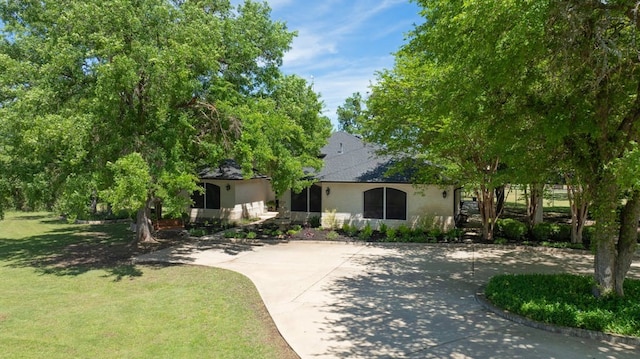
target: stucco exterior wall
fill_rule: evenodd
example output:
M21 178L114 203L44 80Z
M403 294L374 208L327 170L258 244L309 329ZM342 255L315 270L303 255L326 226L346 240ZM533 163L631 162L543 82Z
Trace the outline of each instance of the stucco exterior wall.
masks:
M410 184L356 183L336 183L321 183L322 189L322 203L323 213L289 212L289 204L291 200L290 193L286 192L280 202L284 201L286 210L284 216L289 218L293 221L303 221L312 216L321 216L323 228L340 227L345 223L363 228L368 222L375 230L382 222L393 228L403 224L413 227L427 227L433 225L445 230L455 227L455 216L457 209L458 195L452 186L443 187L434 185L428 185L416 187ZM407 220L389 220L364 218L363 214L364 208L364 191L381 187L393 188L407 193ZM442 197L445 190L447 192L446 197ZM325 194L329 187L329 195Z

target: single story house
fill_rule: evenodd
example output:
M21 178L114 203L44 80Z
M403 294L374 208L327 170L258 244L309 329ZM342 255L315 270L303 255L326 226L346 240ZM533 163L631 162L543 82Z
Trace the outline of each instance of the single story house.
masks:
M280 212L279 216L300 222L307 221L312 217L320 217L323 227L339 227L346 223L360 227L370 224L375 229L382 223L395 228L403 223L413 227L435 225L443 229L449 229L455 226L455 217L459 210L461 191L452 185L412 185L407 174L388 174L395 161L393 157L376 154L377 146L365 143L359 137L343 132L334 132L320 153L325 165L319 173L307 173L316 179L316 183L299 193L288 191L278 198ZM225 161L220 167L204 170L199 175L204 192L192 195L193 205L189 213L193 222L216 218L233 221L243 218L255 218L267 212L267 202L277 200L266 176L257 175L249 179L243 178L241 170L234 161Z
M345 132L334 132L322 152L324 166L320 172L314 175L317 180L315 184L299 193L289 191L282 196L280 203L292 221L303 221L315 216L320 216L323 227L339 227L346 223L360 227L364 226L368 223L375 229L382 223L394 227L404 224L414 227L434 225L446 230L455 227L455 217L458 212L461 198L461 190L452 185L412 185L408 174L389 174L389 170L395 163L394 158L377 154L378 146L365 143L359 138Z

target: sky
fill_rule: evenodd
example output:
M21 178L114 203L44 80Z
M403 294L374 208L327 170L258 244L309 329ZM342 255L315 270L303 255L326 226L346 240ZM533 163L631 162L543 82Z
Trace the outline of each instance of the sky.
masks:
M375 71L392 68L394 63L393 53L397 51L404 42L405 35L421 22L418 5L408 0L328 0L320 1L306 0L267 0L272 10L272 20L285 22L289 30L298 32L298 36L293 40L292 48L284 57L282 71L288 74L295 74L313 83L314 90L320 93L325 106L324 114L332 120L333 126L337 128L336 108L344 103L346 98L359 91L365 97L369 89L369 84L376 80Z

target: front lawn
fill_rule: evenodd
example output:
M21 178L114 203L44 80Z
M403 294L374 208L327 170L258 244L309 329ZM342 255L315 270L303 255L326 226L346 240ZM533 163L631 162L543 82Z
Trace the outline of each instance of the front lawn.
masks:
M45 213L31 214L9 213L4 221L0 221L0 335L3 358L89 358L296 358L277 331L253 284L245 277L230 271L192 266L134 266L126 259L126 250L134 251L129 244L131 235L123 224L94 226L69 225Z
M488 300L498 307L537 321L555 325L600 331L612 334L640 337L640 280L626 279L625 284L625 298L609 297L597 298L591 293L595 282L591 277L566 274L549 275L535 274L526 275L501 275L493 277L486 286L485 293Z

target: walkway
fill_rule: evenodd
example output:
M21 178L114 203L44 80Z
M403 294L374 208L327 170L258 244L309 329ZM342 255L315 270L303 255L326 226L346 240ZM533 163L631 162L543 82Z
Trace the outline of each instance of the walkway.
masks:
M609 358L639 358L640 348L554 334L507 321L483 310L474 297L476 290L492 276L501 273L548 273L568 271L576 273L592 273L592 257L574 252L500 249L468 246L395 245L369 245L345 243L296 241L288 243L258 246L203 244L198 246L164 250L140 257L139 261L166 261L219 267L237 271L249 277L255 284L282 335L302 358L560 358L564 359ZM633 276L640 277L640 264L636 262L631 270Z

